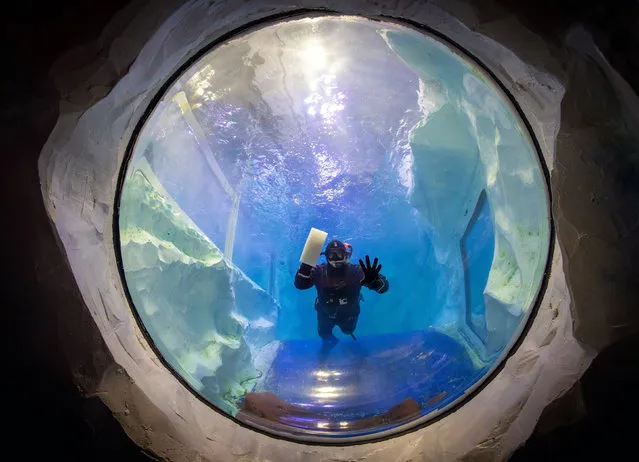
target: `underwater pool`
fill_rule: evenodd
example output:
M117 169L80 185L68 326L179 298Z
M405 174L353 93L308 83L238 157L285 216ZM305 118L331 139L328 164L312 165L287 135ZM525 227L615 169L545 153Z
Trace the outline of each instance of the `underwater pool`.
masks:
M220 411L248 425L285 436L301 434L330 438L371 437L422 422L460 401L497 366L522 331L538 295L548 256L550 230L546 185L532 137L511 102L483 69L448 44L403 24L356 17L317 15L261 25L207 50L171 83L145 122L129 158L119 202L119 242L126 285L135 312L148 337L167 365L196 393ZM334 330L340 341L329 348L317 335L316 290L299 291L292 285L306 237L312 226L353 246L353 263L366 255L379 258L391 289L383 295L362 288L361 310L354 339Z

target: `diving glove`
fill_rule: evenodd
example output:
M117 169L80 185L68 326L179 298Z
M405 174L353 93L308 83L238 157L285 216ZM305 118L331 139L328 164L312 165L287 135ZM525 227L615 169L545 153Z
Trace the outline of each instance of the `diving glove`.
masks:
M378 265L378 259L379 258L375 257L372 265L371 264L368 254L365 258L366 260L366 265L360 258L359 262L362 269L364 273L364 278L360 284L367 287L372 287L376 284L379 279L379 274L382 268L382 264Z

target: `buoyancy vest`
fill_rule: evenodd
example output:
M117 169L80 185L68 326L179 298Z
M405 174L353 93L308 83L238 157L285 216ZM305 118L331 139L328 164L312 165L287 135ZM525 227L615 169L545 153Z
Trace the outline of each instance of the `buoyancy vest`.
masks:
M329 269L327 264L322 264L315 268L314 281L318 295L315 304L315 308L332 318L345 318L358 315L360 312L361 287L360 283L364 276L360 266L348 263L342 274L336 275Z

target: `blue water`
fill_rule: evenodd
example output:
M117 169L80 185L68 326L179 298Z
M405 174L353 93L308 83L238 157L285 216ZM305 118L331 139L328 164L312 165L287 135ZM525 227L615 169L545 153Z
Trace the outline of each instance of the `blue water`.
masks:
M413 127L425 118L417 98L420 77L426 85L440 78L437 99L452 91L457 121L467 121L467 127L449 127L454 134L471 129L461 106L462 82L468 70L454 59L443 56L441 48L422 38L396 44L411 56L429 56L434 59L433 76L417 75L382 39L377 24L349 23L353 33L347 33L331 21L317 23L315 35L347 61L349 72L319 73L311 86L270 86L292 74L269 68L276 75L259 82L240 43L234 55L210 60L217 73L210 80L218 91L214 98L204 98L196 86L182 85L221 168L240 200L232 263L270 297L263 312L277 305L276 339L282 345L256 391L271 392L288 403L330 420L348 422L377 415L408 398L416 400L423 416L456 400L487 371L475 368L464 347L440 331L456 331L463 322L482 340L486 339L484 292L494 253L494 224L488 201L480 200L461 242L454 241L454 252L461 252L463 276L453 267L460 259L436 259L433 228L439 228L436 213L429 223L412 204L418 203L433 210L445 210L451 197L462 197L467 186L448 180L435 199L413 185L424 179L415 178L414 155L408 142ZM329 239L339 239L353 245L353 262L368 255L378 257L391 288L383 295L364 289L355 340L341 336L337 346L326 352L317 334L314 288L301 292L292 285L309 228L326 230ZM232 202L207 164L202 148L176 105L166 104L157 118L149 151L144 153L165 189L214 244L223 249L228 236ZM454 310L457 325L438 325L452 286L464 292ZM317 117L312 101L319 107L341 104L328 118ZM317 420L292 419L287 424L312 429ZM263 53L275 62L277 55L266 48ZM251 84L232 86L240 77ZM254 303L255 319L259 318L260 303ZM253 339L245 334L242 341L252 346ZM443 173L454 179L454 168ZM468 163L464 171L474 171Z
M458 398L486 372L487 367L475 368L465 349L451 337L429 328L404 332L361 336L356 340L343 336L336 327L335 332L342 340L330 349L318 339L285 339L259 391L269 391L288 403L322 417L288 417L286 423L300 428L317 429L318 421L339 421L344 424L339 430L348 431L350 422L384 413L407 398L412 398L420 405L422 416L442 407ZM483 294L491 264L494 247L494 233L490 208L482 195L462 243L462 257L466 265L466 280L468 320L480 336L485 332L485 311ZM366 292L359 321L358 336L362 325L372 325L371 330L383 331L385 322L393 315L394 305L399 297L405 296L392 278L392 291L384 295ZM312 328L316 327L316 313L311 302L316 292L314 288L308 291L305 319ZM375 299L386 311L374 316L369 309L370 299ZM291 329L284 318L279 322L281 330ZM408 273L405 278L410 285L418 282Z
M465 273L466 301L466 312L465 321L480 339L485 340L486 334L485 303L483 293L486 286L494 252L494 227L489 204L482 192L474 216L461 243L463 261Z

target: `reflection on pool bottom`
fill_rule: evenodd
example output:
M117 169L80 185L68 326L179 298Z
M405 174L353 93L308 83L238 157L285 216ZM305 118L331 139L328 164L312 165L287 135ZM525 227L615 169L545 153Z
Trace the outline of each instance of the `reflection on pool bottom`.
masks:
M294 427L296 432L340 436L354 436L388 429L429 413L446 405L456 399L485 373L487 368L476 369L464 348L453 339L441 333L432 330L364 337L354 340L346 337L330 348L319 340L301 340L284 342L261 387L245 397L238 419L278 429Z

